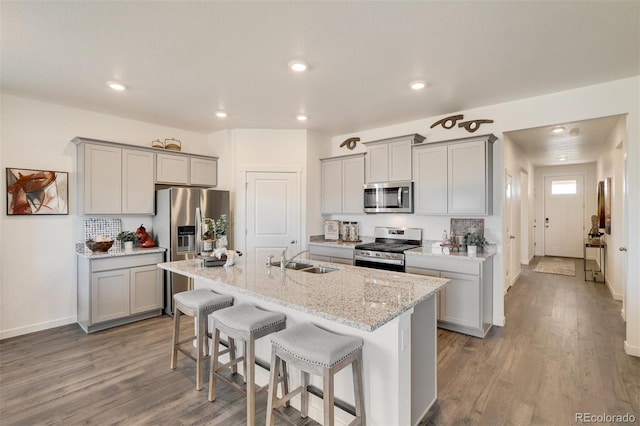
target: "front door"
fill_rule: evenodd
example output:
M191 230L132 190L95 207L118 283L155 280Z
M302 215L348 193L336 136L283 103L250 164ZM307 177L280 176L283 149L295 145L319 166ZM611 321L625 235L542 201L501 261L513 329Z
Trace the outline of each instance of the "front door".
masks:
M580 175L573 176L545 176L544 219L545 256L553 256L583 258L583 252L582 246L584 235L584 177Z
M261 262L271 255L275 256L275 260L279 260L281 254L286 247L288 256L292 256L299 251L300 227L300 208L299 174L295 172L247 172L246 203L246 250L249 256L257 262Z

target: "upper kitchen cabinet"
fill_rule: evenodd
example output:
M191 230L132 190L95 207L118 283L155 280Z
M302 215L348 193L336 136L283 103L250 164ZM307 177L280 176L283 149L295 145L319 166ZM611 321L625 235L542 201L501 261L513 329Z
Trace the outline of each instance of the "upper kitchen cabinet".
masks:
M359 214L363 213L363 190L365 170L365 165L364 154L356 154L348 156L328 158L321 160L321 213L325 214L340 213Z
M497 139L493 134L475 137L419 146L414 147L413 158L414 202L414 213L421 214L492 215L492 173L493 143Z
M99 214L154 214L154 153L140 150L124 149L116 146L90 143L85 143L77 138L73 141L78 143L78 185L79 211L80 215Z
M212 187L217 185L217 158L207 158L164 153L158 153L156 163L156 182L163 184L174 184Z
M412 152L412 145L421 143L425 138L417 133L408 135L365 143L367 151L366 160L366 182L369 183L398 181L407 181L411 180Z

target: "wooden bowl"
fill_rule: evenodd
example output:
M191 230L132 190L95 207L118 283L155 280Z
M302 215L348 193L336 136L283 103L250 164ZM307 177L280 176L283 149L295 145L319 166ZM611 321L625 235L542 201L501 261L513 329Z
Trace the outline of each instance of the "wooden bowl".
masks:
M93 240L90 239L85 242L86 246L93 252L106 252L111 248L114 243L113 239L112 241L97 242Z

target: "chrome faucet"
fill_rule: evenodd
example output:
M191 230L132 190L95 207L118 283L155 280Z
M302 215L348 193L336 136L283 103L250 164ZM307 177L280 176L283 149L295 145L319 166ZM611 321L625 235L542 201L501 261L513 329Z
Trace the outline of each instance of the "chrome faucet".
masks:
M287 265L293 261L296 257L300 256L300 255L309 251L308 249L306 250L301 251L291 257L287 260L285 259L287 250L286 247L282 254L281 259L281 270L285 270Z

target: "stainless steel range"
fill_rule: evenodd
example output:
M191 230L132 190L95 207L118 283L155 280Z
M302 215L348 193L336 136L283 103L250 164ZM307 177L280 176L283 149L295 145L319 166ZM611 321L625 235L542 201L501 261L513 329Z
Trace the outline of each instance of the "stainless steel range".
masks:
M422 229L414 228L401 228L375 227L374 234L375 242L355 246L355 266L359 266L380 269L395 271L404 272L405 268L405 258L404 251L421 246L422 238Z

